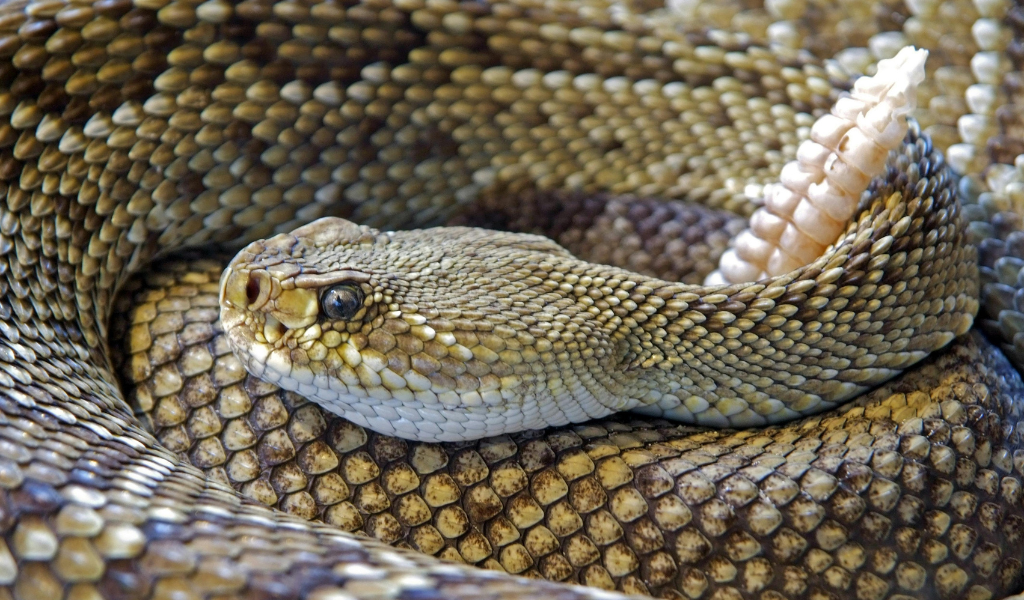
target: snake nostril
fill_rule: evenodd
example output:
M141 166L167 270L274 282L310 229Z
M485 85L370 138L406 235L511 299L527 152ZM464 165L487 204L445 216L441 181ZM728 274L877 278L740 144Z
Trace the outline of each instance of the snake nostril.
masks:
M250 273L248 279L245 290L247 300L250 305L254 304L260 298L261 285L259 278L252 273Z

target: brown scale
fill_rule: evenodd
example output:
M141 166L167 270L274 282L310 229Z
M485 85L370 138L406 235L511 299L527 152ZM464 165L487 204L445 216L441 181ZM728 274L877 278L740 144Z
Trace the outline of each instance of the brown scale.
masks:
M957 595L975 583L957 561L971 559L1009 588L1021 577L1021 563L998 549L1024 521L1019 515L1001 512L994 522L949 504L971 502L977 469L958 473L957 453L976 452L978 438L987 439L996 424L981 419L968 444L951 433L964 422L956 406L933 399L932 382L920 387L911 374L836 412L761 431L755 443L750 432L728 433L619 420L552 431L539 442L532 433L460 445L415 444L372 434L325 414L297 397L252 380L216 333L216 292L221 265L177 263L149 278L156 289L139 289L117 312L132 319L112 329L125 332L123 370L131 399L163 444L249 497L304 518L312 518L441 557L527 575L665 596L755 595L770 598L835 593L852 588L870 598L929 589L943 596ZM909 203L949 202L948 180L919 140L876 189L909 186L920 194ZM856 273L866 268L871 238L852 249L847 285L860 285ZM799 307L808 294L793 291L777 301ZM948 214L944 208L924 214L934 228ZM985 448L985 456L1001 456L1005 468L1013 451ZM987 542L973 537L978 529L1004 532ZM640 224L653 210L642 202L633 216ZM957 353L977 351L962 345L944 355L957 363ZM915 525L933 521L933 533L921 535ZM988 394L988 389L966 387L956 394ZM693 307L711 314L724 307L708 304ZM909 241L900 236L891 249L898 254ZM623 445L617 426L630 425ZM941 375L944 367L913 372ZM884 237L888 222L874 233Z
M1024 336L1017 335L1024 330L1024 280L1019 277L1021 266L1020 260L1024 255L1024 234L1021 230L1021 220L1017 214L991 206L977 206L988 221L977 228L979 252L979 268L982 284L981 292L982 310L979 321L982 330L1017 364L1024 359ZM1024 150L1021 141L1024 131L1021 103L1024 98L1024 74L1020 72L1023 48L1020 35L1024 28L1024 9L1016 5L1008 9L1002 21L1014 34L1006 49L1006 55L1014 67L1003 76L1001 88L1008 98L1007 102L996 109L995 114L1000 132L987 141L987 154L991 163L1013 164L1015 160Z
M247 497L305 519L313 519L442 558L523 575L662 597L807 597L856 589L859 598L928 591L951 598L979 585L1013 588L1024 574L1020 559L1000 546L1024 536L1024 513L996 506L995 498L1024 493L1011 460L1019 408L1001 407L996 399L1024 392L1017 379L1000 379L1009 367L1001 361L981 368L975 356L995 356L980 337L966 338L916 371L841 409L793 424L748 432L720 432L625 416L572 427L457 444L423 444L382 436L352 425L295 396L247 375L225 345L216 319L218 281L224 262L202 259L167 262L128 285L113 326L129 401L162 443L205 471L211 480L233 486ZM961 561L972 561L986 576L968 575ZM963 457L985 455L986 468Z
M730 239L745 227L745 221L730 213L709 210L698 205L666 201L656 198L618 197L605 194L590 195L578 192L525 190L519 193L507 192L485 196L451 223L509 231L540 234L552 238L579 258L592 262L616 266L661 279L697 284L715 268Z
M1021 118L1020 107L1013 105L1003 105L997 111L996 117L1000 127L1000 135L994 136L988 140L986 148L991 162L996 163L1012 164L1015 157L1024 153L1024 142L1020 136L1024 131L1024 122Z
M689 81L697 86L655 124L634 97L620 106L608 97L578 113L600 115L624 135L623 149L588 158L598 172L624 172L658 151L683 154L696 174L668 195L744 212L744 196L722 186L733 178L764 183L794 150L802 117L749 110L730 130L701 128L701 114L725 115L718 83L740 100L765 100L801 110L824 110L839 88L839 73L808 52L769 47L764 32L773 19L759 3L698 3L696 18L621 13L624 25L609 23L604 2L348 2L103 0L88 2L13 0L0 5L0 599L185 598L446 598L596 597L586 589L499 577L391 548L243 500L237 492L161 445L129 410L108 366L106 328L114 291L158 253L189 245L261 237L328 213L354 213L383 227L442 222L458 211L473 170L515 159L510 145L538 142L521 124L537 104L510 92L499 111L449 81L456 65L511 63ZM836 419L778 439L757 457L757 432L686 434L664 424L627 420L503 442L439 448L403 458L413 447L374 437L340 437L331 454L361 448L381 472L377 479L344 481L350 492L363 485L364 529L377 507L381 527L398 520L398 497L426 498L426 487L401 493L413 478L442 480L434 498L449 517L421 529L448 551L515 569L652 591L683 585L681 594L727 597L991 597L1019 587L1020 468L1016 466L1019 379L983 340L966 339ZM750 523L773 524L761 498L742 504L753 489L779 501L784 522L761 555L741 560L753 546L733 534L725 506L737 505ZM859 548L838 543L847 526L837 518L860 506L846 491L872 489L856 534L878 535L886 544ZM966 64L972 53L969 11L955 15L944 60ZM273 451L306 448L310 420L289 427L268 419L260 431L279 431ZM787 490L816 495L832 483L822 472L844 481L828 500L835 516L819 522L803 494L785 504ZM542 35L540 25L596 21L600 25L574 45ZM508 491L524 508L499 510L508 524L470 531L469 519L485 520ZM757 474L780 455L791 465L814 459L813 468L794 468L779 485ZM837 51L842 39L825 26L797 43ZM725 535L736 555L701 554L705 541ZM410 146L438 148L431 160L401 164ZM366 66L402 59L380 78L362 80ZM719 477L725 464L746 464L745 480ZM586 142L590 133L555 120L567 136ZM663 508L684 494L698 512ZM555 169L586 169L563 152ZM562 491L539 522L534 506ZM467 142L452 141L472 108ZM813 437L818 430L838 431L819 448ZM565 535L557 552L542 528ZM868 440L885 449L857 455ZM651 196L642 187L609 191ZM192 424L214 425L206 410ZM549 130L535 131L546 143L557 141ZM510 168L513 181L535 177ZM356 88L317 84L355 81ZM845 451L843 469L829 472ZM611 188L591 181L592 192Z
M1014 6L1008 10L1002 22L1016 33L1006 48L1006 54L1013 64L1015 68L1004 75L1001 89L1011 100L996 109L995 116L999 126L999 134L989 139L986 148L992 163L1012 164L1016 156L1024 153L1024 119L1022 119L1020 103L1024 98L1024 81L1019 70L1024 59L1024 47L1018 33L1024 28L1024 7Z

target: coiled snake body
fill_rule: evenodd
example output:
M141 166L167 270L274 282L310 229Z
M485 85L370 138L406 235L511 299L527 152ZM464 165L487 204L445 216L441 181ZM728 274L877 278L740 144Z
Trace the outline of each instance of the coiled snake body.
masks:
M868 195L843 251L845 284L872 291L825 309L842 291L796 284L775 303L848 339L880 348L892 330L872 323L868 307L915 307L920 320L892 328L920 328L922 355L961 331L974 311L976 242L982 279L983 323L1012 357L1021 322L1016 293L1023 246L1015 206L1023 180L1010 165L1020 149L1015 108L1018 10L998 2L876 5L876 13L777 2L766 9L706 4L495 3L404 0L348 3L102 0L9 2L0 8L0 412L0 596L16 598L264 598L609 596L595 587L687 598L1001 597L1021 588L1023 527L1019 423L1023 385L1002 353L977 331L838 410L788 425L742 431L706 431L628 415L586 425L450 445L411 443L368 432L247 376L216 333L217 263L191 258L148 275L161 289L145 291L127 277L176 247L248 242L335 213L384 229L463 221L546 232L576 254L674 281L709 271L725 243L720 232L690 250L672 242L733 222L711 208L748 214L759 187L774 177L808 125L871 56L850 50L824 67L819 59L860 44L884 54L900 28L943 62L919 122L968 176L958 182L916 129ZM590 588L522 580L440 561L426 554L536 577L588 584ZM703 210L622 195L700 200ZM427 554L392 548L339 530L356 530ZM780 327L777 359L801 340ZM122 370L136 418L114 378L112 361ZM972 40L955 14L979 14ZM705 302L729 313L750 297ZM108 345L108 330L126 333L126 349ZM511 198L519 203L511 214L493 210ZM827 271L801 271L807 282Z

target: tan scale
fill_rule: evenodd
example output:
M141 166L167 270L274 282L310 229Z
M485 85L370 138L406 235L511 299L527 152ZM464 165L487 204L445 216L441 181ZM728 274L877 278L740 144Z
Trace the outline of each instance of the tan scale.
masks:
M222 277L221 313L229 345L250 372L312 400L355 423L387 434L422 441L457 441L579 422L628 409L702 425L742 427L775 423L828 409L899 372L970 328L976 308L973 283L976 254L963 244L950 176L924 145L891 159L890 184L873 186L869 195L880 199L863 207L840 241L808 265L779 277L729 285L687 286L577 259L562 248L537 236L461 228L446 228L384 233L337 218L325 218L291 232L250 244L234 258ZM894 172L917 160L916 174L896 184ZM352 305L330 308L332 293Z
M795 425L750 432L698 432L662 421L606 420L540 436L520 434L453 446L400 441L357 428L284 391L252 379L214 386L202 401L212 406L235 386L252 393L251 412L238 418L269 427L241 440L227 431L206 439L189 416L174 424L153 424L160 440L184 440L183 454L209 438L221 447L219 463L204 465L206 472L259 501L304 518L313 518L435 556L529 576L663 596L676 590L702 597L714 592L743 594L753 590L798 595L809 591L809 578L838 591L855 587L864 597L883 598L891 586L882 576L894 576L898 591L919 591L929 569L942 569L944 589L956 589L967 576L952 562L960 552L1004 569L1015 563L996 546L978 541L978 532L992 526L983 521L961 524L955 507L971 501L956 481L965 465L952 459L966 444L978 452L977 439L960 432L969 412L982 410L1000 384L989 375L961 373L955 365L979 347L969 340L935 363L836 412ZM144 331L160 318L144 307L154 300L183 317L214 300L222 262L166 262L159 271L133 284L123 302L136 304L121 328ZM155 381L146 377L153 349L139 333L125 337L125 370L133 388L129 396L147 420L155 415L152 392ZM951 479L933 482L953 512L926 508L929 501L901 488L928 476L911 460L926 456ZM168 366L182 373L196 348L206 352L223 345L219 323L205 321L216 335L184 346ZM211 378L214 368L183 378L183 389L158 401L182 404L192 416L203 410L185 390ZM293 449L287 463L270 462L258 450L276 431ZM988 446L989 468L970 472L998 483L998 460L1011 460L1006 452ZM877 541L888 540L898 549L909 535L923 562L902 560ZM256 450L250 471L234 471L230 465ZM303 458L311 454L325 456L326 472ZM260 407L272 405L282 412L271 421ZM736 518L744 518L746 531L737 529Z
M10 0L0 5L0 598L253 598L275 593L313 598L426 598L604 597L605 592L485 573L346 534L254 503L165 446L127 407L107 356L107 326L117 288L159 254L187 245L263 238L333 213L383 229L444 223L479 196L581 183L586 191L687 198L748 215L760 190L794 154L806 128L861 71L908 42L929 49L935 84L921 92L916 118L962 173L968 235L979 244L985 327L1008 353L1016 353L1020 194L1014 161L1021 152L1020 9L1007 0L856 1L671 2L667 10L649 3L372 1L345 5L291 1ZM790 434L745 472L752 483L771 462L836 464L831 444L878 443L886 447L868 460L854 451L838 493L855 488L874 500L860 530L887 543L825 550L840 539L841 521L813 539L801 532L813 519L797 475L757 480L769 502L752 502L745 523L751 536L769 535L800 564L772 570L774 588L752 591L775 556L728 564L680 565L679 543L655 551L617 581L601 557L631 534L601 546L588 537L608 499L586 514L573 508L574 489L546 509L514 492L501 515L519 531L544 526L565 542L565 562L548 553L545 564L598 586L637 581L690 597L947 597L998 598L1021 587L1009 555L1019 556L1018 381L994 347L975 335L895 380L863 409L882 424L841 430L820 446ZM637 418L573 431L595 468L589 490L621 490L652 460L702 462L688 473L758 448L757 434L688 434ZM544 458L566 456L562 429L531 440L471 444L488 468L515 455L531 482ZM384 473L392 463L421 467L449 454L445 446L376 455L375 437L350 428L329 447L338 459L360 451ZM462 489L446 465L419 493L478 549L490 534L459 518ZM689 553L711 541L690 512L663 510L650 517L667 540L674 526ZM709 503L726 484L712 467L686 489ZM238 418L252 410L254 400L231 390L216 407ZM177 322L161 320L151 348L171 357ZM195 417L196 432L211 433L223 415L211 409ZM162 390L178 390L186 376L163 367L157 380ZM161 418L187 428L192 412L167 404ZM268 429L300 408L261 408ZM231 364L217 375L237 386L239 372ZM861 504L849 499L832 514L854 514ZM275 440L305 449L287 428ZM207 440L200 459L217 458L217 446ZM194 370L210 362L201 352L186 362ZM914 524L891 526L898 513ZM933 479L916 478L923 464Z

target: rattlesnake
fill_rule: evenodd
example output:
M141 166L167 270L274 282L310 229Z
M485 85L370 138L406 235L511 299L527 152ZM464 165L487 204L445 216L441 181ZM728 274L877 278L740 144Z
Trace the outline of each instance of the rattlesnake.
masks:
M773 3L768 12L686 2L677 6L420 2L337 4L101 0L93 5L11 1L0 17L3 95L0 242L3 252L0 465L0 579L15 597L402 597L543 594L605 596L598 590L519 580L454 565L340 532L331 522L439 555L517 572L641 593L695 597L889 596L989 597L1015 591L1022 579L1018 433L1021 381L993 345L975 332L848 407L792 425L745 432L699 431L634 417L454 446L410 444L317 416L295 398L248 380L214 333L206 300L216 288L216 265L170 266L170 292L140 292L131 339L139 349L121 364L130 381L156 371L158 378L133 390L136 407L156 409L145 428L130 412L109 367L107 322L117 289L156 256L178 247L255 240L337 211L372 226L395 228L474 218L471 202L523 202L511 216L482 209L479 219L514 221L561 206L588 206L588 211L555 219L551 234L586 247L589 225L615 233L626 248L666 242L652 228L680 229L685 209L622 199L622 194L683 198L747 214L753 187L769 182L810 123L871 56L848 51L832 64L786 46L803 44L822 57L869 40L880 54L899 25L950 66L966 62L964 24L947 19L959 4L915 6L916 16L879 3L879 14L850 16L800 3ZM968 116L956 141L949 113L966 113L954 94L936 86L918 119L966 178L956 183L926 140L912 135L868 205L868 222L900 189L909 206L922 191L937 192L938 220L955 221L954 188L966 203L963 235L979 244L988 326L1012 356L1018 319L1014 297L1020 240L1012 207L1020 185L1013 167L994 166L981 178L986 161L1011 163L1017 146L1013 108L1016 11L997 3L979 3L981 35ZM540 80L563 72L594 73L589 89L544 94ZM686 167L667 184L632 167L656 160ZM249 420L224 410L242 387L258 398ZM255 499L329 524L309 523L241 498L230 482ZM504 173L501 187L471 177L485 163ZM971 74L952 67L936 75L941 84L960 83ZM619 195L577 197L555 190L562 185ZM623 253L654 271L661 253ZM295 404L292 415L263 411L275 402ZM245 424L258 440L233 446ZM651 91L670 81L680 82L668 98ZM802 26L842 33L800 36ZM928 37L949 26L954 42ZM480 80L482 67L506 66Z

